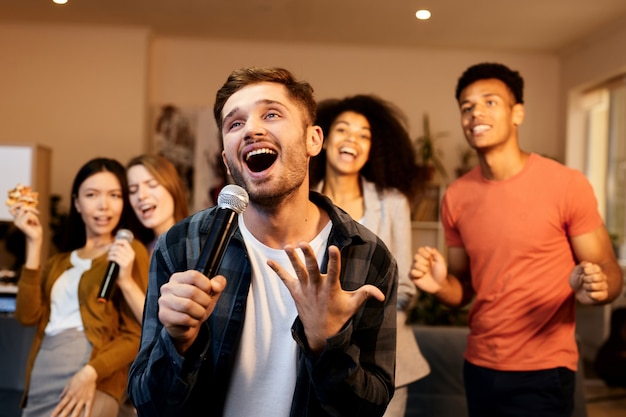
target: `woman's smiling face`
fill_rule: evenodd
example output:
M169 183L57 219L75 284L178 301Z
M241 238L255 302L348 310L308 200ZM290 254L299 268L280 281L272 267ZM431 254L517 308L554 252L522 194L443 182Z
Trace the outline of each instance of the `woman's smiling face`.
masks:
M371 147L371 131L370 124L365 116L351 111L347 111L340 114L333 122L330 128L324 143L324 147L326 151L327 166L341 174L358 174L368 160Z

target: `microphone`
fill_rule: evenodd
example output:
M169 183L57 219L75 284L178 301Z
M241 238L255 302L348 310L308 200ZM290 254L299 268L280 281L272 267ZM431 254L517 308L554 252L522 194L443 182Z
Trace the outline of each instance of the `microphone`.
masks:
M222 259L229 241L233 233L238 215L244 212L249 202L249 198L247 193L242 187L232 184L228 184L220 192L218 198L218 207L210 225L208 235L200 254L199 258L194 269L201 272L209 278L213 277Z
M113 287L114 282L117 277L119 273L119 265L111 260L105 273L97 299L99 302L104 303L109 300ZM125 240L129 242L132 242L134 238L133 234L130 230L126 229L121 229L116 232L115 240Z

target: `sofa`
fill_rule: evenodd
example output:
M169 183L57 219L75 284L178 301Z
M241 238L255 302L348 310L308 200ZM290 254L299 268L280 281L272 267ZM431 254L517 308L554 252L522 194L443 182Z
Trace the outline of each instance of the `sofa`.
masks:
M415 325L413 328L416 339L424 356L429 363L431 368L430 374L424 378L409 385L406 417L423 417L428 416L447 417L467 417L467 410L463 380L463 355L466 345L466 338L469 332L468 327ZM583 388L583 374L582 359L580 359L576 382L575 405L573 417L587 417L586 407Z

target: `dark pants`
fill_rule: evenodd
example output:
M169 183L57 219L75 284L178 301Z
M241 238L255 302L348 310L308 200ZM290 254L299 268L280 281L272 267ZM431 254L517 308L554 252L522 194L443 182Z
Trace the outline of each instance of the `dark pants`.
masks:
M464 379L468 408L469 417L571 417L574 406L575 372L563 367L534 371L500 371L477 366L465 361L464 366Z

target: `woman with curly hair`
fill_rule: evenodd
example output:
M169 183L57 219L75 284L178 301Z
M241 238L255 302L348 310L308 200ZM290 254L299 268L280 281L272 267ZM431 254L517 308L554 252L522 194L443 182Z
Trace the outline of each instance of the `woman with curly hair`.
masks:
M414 150L406 126L405 117L399 109L387 101L372 95L358 95L340 99L329 99L318 103L316 124L322 128L325 137L323 151L311 160L310 180L313 189L326 195L355 219L378 235L397 259L399 277L397 307L397 360L395 382L396 388L394 396L385 413L386 417L404 416L408 394L408 384L427 375L430 370L420 351L411 328L406 324L407 312L417 297L417 290L408 275L412 260L411 222L409 201L419 185Z

